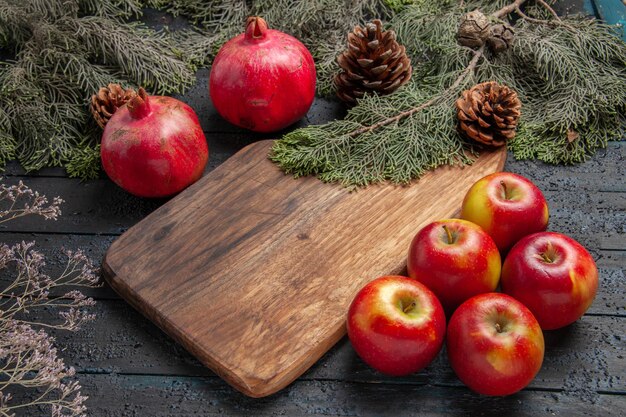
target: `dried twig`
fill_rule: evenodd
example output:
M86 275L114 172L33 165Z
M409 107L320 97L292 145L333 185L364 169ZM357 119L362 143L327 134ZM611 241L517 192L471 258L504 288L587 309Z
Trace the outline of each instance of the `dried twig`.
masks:
M514 2L506 6L495 12L490 15L496 18L501 18L509 14L514 11L527 1L525 0L515 0Z
M22 242L13 246L0 245L0 270L14 270L14 279L0 289L0 416L13 416L15 412L36 406L48 406L53 416L82 416L86 410L83 402L88 398L80 394L81 387L77 381L67 382L66 378L74 376L75 372L72 367L66 367L62 359L58 357L52 338L41 327L76 331L82 324L95 318L93 314L88 313L83 308L95 305L95 301L75 289L65 292L62 296L52 297L50 293L67 286L97 286L99 280L92 262L80 251L67 251L68 261L64 270L56 277L49 276L43 272L45 264L44 256L33 249L34 242ZM56 220L61 213L60 206L62 200L56 196L50 204L46 198L20 182L13 186L0 185L0 206L0 223L31 215L40 216L48 220ZM58 308L60 321L54 323L30 320L30 313L37 308ZM11 404L12 396L8 389L17 386L38 390L35 398L23 403Z
M549 20L537 19L529 16L522 11L518 5L515 10L516 13L525 20L529 22L537 24L552 25L559 25L567 28L572 31L576 30L572 26L565 23L559 18L554 20ZM546 4L547 8L550 6ZM554 12L552 8L549 9Z
M556 12L548 3L543 0L537 0L537 2L541 5L548 11L551 13L555 20L560 21L561 21L561 19Z

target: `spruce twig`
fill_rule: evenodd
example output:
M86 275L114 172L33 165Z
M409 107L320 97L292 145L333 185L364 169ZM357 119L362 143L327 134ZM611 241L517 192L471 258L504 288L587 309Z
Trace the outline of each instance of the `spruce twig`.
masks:
M563 22L553 9L546 3L542 1L542 3L556 18L552 20L539 19L531 17L524 13L518 5L515 9L515 12L523 19L529 22L537 24L550 25L561 25L567 28L572 31L576 31L573 27Z
M495 18L501 18L511 13L521 6L527 1L525 0L515 0L515 1L508 5L503 7L500 9L492 13L491 16Z

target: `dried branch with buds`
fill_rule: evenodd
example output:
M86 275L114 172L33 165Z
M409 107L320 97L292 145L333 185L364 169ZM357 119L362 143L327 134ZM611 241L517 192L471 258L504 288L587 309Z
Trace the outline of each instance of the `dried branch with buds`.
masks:
M65 287L96 287L99 280L94 266L82 251L65 251L68 258L64 271L54 277L44 274L45 260L41 253L33 249L34 242L23 242L12 246L0 244L0 271L5 280L0 282L0 416L12 416L34 406L48 407L52 416L82 416L86 410L83 402L88 398L81 395L78 381L68 379L76 374L72 367L67 368L57 353L53 339L41 327L75 331L84 323L96 317L84 310L96 303L76 289L68 288L67 292L61 291L59 296L50 295ZM55 221L61 213L60 209L61 199L57 197L50 204L46 197L32 190L21 182L13 187L0 184L0 223L28 215L35 215ZM54 323L46 323L30 320L31 312L44 307L59 309L59 320ZM29 401L12 405L12 391L18 386L22 389L37 390Z
M0 204L7 206L5 207L0 207L0 224L28 215L36 215L41 216L47 220L56 220L61 213L60 206L64 201L60 198L56 196L50 204L47 197L25 186L21 180L18 185L8 186L4 184L0 184Z

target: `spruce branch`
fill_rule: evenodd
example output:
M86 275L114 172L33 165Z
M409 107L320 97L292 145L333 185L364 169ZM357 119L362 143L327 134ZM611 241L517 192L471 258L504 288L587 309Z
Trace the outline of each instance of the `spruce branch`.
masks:
M139 16L143 7L153 1L129 0L42 0L0 1L0 53L13 59L0 63L0 170L8 159L16 158L28 172L47 166L64 166L71 177L92 178L99 176L100 163L96 153L101 132L93 128L88 109L88 98L101 87L113 82L125 85L142 85L159 94L181 92L194 82L197 66L205 61L206 51L201 51L200 47L209 47L206 43L199 44L191 29L171 33L166 30L156 31L139 22L129 22L124 19Z
M484 45L477 50L465 49L471 51L472 57L468 64L459 71L455 71L456 79L442 92L433 94L426 100L417 105L413 103L408 109L396 112L371 124L357 124L351 131L332 130L328 133L336 133L337 137L330 136L326 141L335 143L335 148L331 152L346 152L346 140L364 144L355 149L355 160L359 161L353 172L349 172L339 165L344 164L348 168L352 166L352 162L329 154L312 153L311 157L305 157L303 150L311 139L319 147L319 142L312 138L317 134L313 129L305 128L287 135L281 140L275 142L269 157L284 170L297 176L315 174L324 181L338 181L347 186L359 186L388 179L396 182L407 183L412 179L422 174L426 168L433 168L441 164L459 160L469 163L460 143L433 155L420 158L418 163L409 164L401 163L409 170L398 174L394 172L393 165L389 166L389 162L399 159L398 155L386 155L377 159L376 152L388 152L383 146L393 141L395 132L389 132L378 139L382 143L371 146L366 140L374 132L390 125L396 125L403 120L411 117L433 106L450 101L458 93L457 89L471 77L484 53ZM416 136L414 141L423 145L428 138ZM500 15L502 10L507 10L512 6L507 6L492 13L494 18ZM399 148L397 144L392 144L389 149L398 152ZM523 0L516 0L511 10L515 10L515 5L523 3ZM359 119L348 114L347 120L354 121ZM447 160L441 156L447 152L451 153ZM305 162L299 164L296 158L305 158ZM403 128L408 129L414 128L407 123ZM430 139L441 139L435 133ZM304 142L300 148L299 140Z
M487 81L496 81L517 91L523 106L517 137L509 144L516 158L537 158L552 163L570 163L582 161L609 140L622 139L624 132L624 115L626 108L626 47L611 28L592 19L571 18L555 19L547 2L508 1L500 0L489 3L476 1L456 2L417 2L404 8L390 22L400 41L414 58L413 82L390 96L380 97L367 96L348 112L345 120L297 129L274 143L270 156L283 170L296 176L315 175L324 181L336 181L351 187L385 180L404 183L443 163L469 163L468 146L455 131L454 101L462 88ZM484 46L477 51L458 45L456 36L459 20L464 14L478 8L489 15L492 22L508 23L517 11L521 12L514 25L515 38L507 51L496 53Z
M468 74L472 72L476 67L480 58L482 57L484 49L483 45L479 50L473 51L473 57L466 68L462 70L461 74L457 78L452 85L445 90L441 95L435 96L429 100L417 106L405 111L401 112L394 116L385 119L369 126L365 126L348 133L348 137L354 137L377 129L384 126L397 122L403 118L408 117L433 105L453 91L464 81Z

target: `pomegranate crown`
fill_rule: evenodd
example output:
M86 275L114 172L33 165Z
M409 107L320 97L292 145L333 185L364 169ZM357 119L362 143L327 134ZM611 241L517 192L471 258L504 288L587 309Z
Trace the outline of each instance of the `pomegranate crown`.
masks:
M256 16L248 17L246 24L245 37L248 41L259 40L264 39L268 30L268 26L266 22L262 17Z
M128 101L127 106L129 112L132 117L136 119L140 119L147 116L150 112L150 105L148 95L143 87L140 87L136 95L132 99Z

